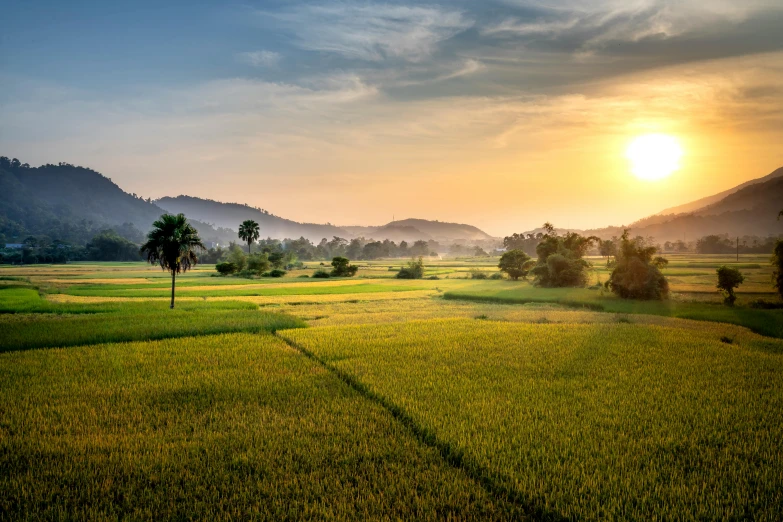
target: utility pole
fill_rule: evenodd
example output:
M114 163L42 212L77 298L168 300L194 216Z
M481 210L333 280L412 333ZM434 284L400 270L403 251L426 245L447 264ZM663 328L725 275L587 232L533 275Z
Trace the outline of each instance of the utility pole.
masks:
M736 257L738 263L739 261L739 237L737 237L736 242Z

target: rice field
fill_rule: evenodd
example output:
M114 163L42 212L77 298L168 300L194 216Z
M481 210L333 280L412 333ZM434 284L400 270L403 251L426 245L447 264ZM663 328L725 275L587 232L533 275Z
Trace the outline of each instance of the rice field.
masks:
M776 302L766 257L673 256L666 271L673 297L665 302L621 301L598 288L544 289L522 282L471 279L471 269L496 274L497 259L428 260L424 280L395 280L401 260L362 261L356 278L310 279L320 263L309 263L279 279L216 277L213 266L201 266L177 278L176 309L169 310L170 281L167 273L139 262L0 267L0 519L284 519L563 520L736 519L777 520L783 509L783 309L752 309L754 299ZM726 307L714 286L716 266L738 265L746 277L735 308ZM593 284L609 278L601 259L594 259Z
M756 336L726 345L716 332L692 331L684 338L681 329L647 325L617 324L539 324L451 319L368 326L329 327L284 331L281 336L308 352L362 391L395 409L416 428L462 461L462 465L514 499L531 514L589 520L622 519L677 519L682 517L704 519L777 519L783 508L783 341L770 342Z

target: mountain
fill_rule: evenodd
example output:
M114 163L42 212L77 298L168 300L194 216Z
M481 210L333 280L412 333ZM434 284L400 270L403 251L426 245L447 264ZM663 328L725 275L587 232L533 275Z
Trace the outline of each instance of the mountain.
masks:
M0 161L0 242L20 242L26 237L32 235L43 235L77 244L84 244L101 230L111 228L125 238L140 243L153 222L165 211L150 201L125 192L108 178L91 169L64 163L56 165L50 164L34 167L2 157ZM190 220L206 241L226 243L237 238L234 231L214 228L210 225L196 220Z
M212 200L181 195L176 197L164 197L154 202L167 211L175 213L183 213L190 218L222 227L237 230L241 222L251 219L259 223L261 238L271 237L279 239L304 237L316 243L323 238L331 239L334 235L345 238L352 236L345 230L329 224L324 225L307 223L301 223L273 215L264 210L237 203L224 203Z
M385 227L412 227L419 231L432 237L434 240L443 242L464 241L489 240L493 239L493 237L474 226L464 224L418 219L406 219L389 222Z
M783 167L766 176L743 184L717 195L701 199L696 202L675 208L694 208L686 213L652 216L638 221L626 227L610 227L581 231L586 234L606 238L621 235L623 228L631 228L633 235L652 236L659 242L697 239L706 235L755 236L779 236L783 231L783 223L777 220L778 213L783 207ZM697 203L705 201L709 203L700 207L694 207ZM716 196L723 196L716 200Z
M714 195L710 196L688 203L674 207L669 208L660 212L655 216L663 216L680 214L685 213L690 213L719 202L728 196L737 192L742 189L751 185L762 183L777 178L783 177L783 167L781 167L766 176L748 181L733 188Z

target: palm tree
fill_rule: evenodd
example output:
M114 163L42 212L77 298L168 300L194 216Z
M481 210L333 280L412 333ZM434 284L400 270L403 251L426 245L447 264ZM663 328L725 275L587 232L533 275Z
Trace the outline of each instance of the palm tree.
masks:
M248 252L250 255L251 244L255 241L257 241L260 235L259 228L259 224L253 220L246 220L241 223L239 228L238 237L248 243Z
M182 213L176 215L164 214L153 224L153 228L148 234L146 243L141 246L140 253L146 256L148 261L152 264L160 264L162 269L170 271L172 276L171 301L170 308L174 309L175 289L175 278L177 273L185 272L198 262L195 250L206 250L196 229L190 224Z

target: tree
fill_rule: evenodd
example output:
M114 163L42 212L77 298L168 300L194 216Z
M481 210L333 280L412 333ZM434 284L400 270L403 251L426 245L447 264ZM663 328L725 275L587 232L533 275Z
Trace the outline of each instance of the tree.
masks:
M281 252L272 252L268 254L268 260L271 264L273 268L278 270L282 269L285 263L285 254Z
M783 240L778 240L775 245L772 258L772 264L774 268L773 277L774 287L782 299L783 297Z
M250 251L252 243L258 240L260 235L259 224L253 220L244 220L239 227L238 237L244 241L246 241L248 245L248 253L252 253Z
M523 250L515 249L506 252L502 255L499 261L498 267L501 271L506 272L511 279L516 281L521 277L526 278L530 270L535 263Z
M333 267L331 274L332 277L351 277L355 275L358 270L358 266L350 265L349 259L342 257L334 257L331 263Z
M230 245L227 257L228 262L232 263L236 267L236 271L240 272L244 270L246 266L247 262L247 256L241 248L236 244L232 242Z
M660 268L668 264L666 259L659 257L652 258L658 249L654 246L646 245L644 239L640 237L629 239L629 230L626 229L620 239L615 265L609 280L604 284L614 293L623 298L646 299L662 299L667 297L669 289L668 282L660 272Z
M530 270L531 274L535 276L535 285L545 287L577 287L584 286L587 282L587 269L591 266L583 258L591 244L601 240L595 236L585 237L573 232L567 232L563 237L557 234L552 224L545 222L544 227L545 232L536 248L538 259L535 267Z
M137 244L133 243L122 237L112 230L103 230L85 245L87 259L97 261L139 261L139 254Z
M744 281L744 277L738 269L723 265L716 270L718 278L718 281L716 287L724 293L724 303L732 307L736 299L734 292L734 288L736 288Z
M190 224L182 213L176 215L164 214L153 224L153 228L147 236L147 241L140 247L140 254L146 255L148 263L159 264L163 270L168 270L172 276L171 299L170 308L174 309L175 297L175 280L178 273L185 272L198 262L196 251L206 250L196 229Z
M269 262L267 254L259 253L258 252L247 257L247 269L248 269L254 272L258 275L260 275L268 271L270 267L270 262Z

